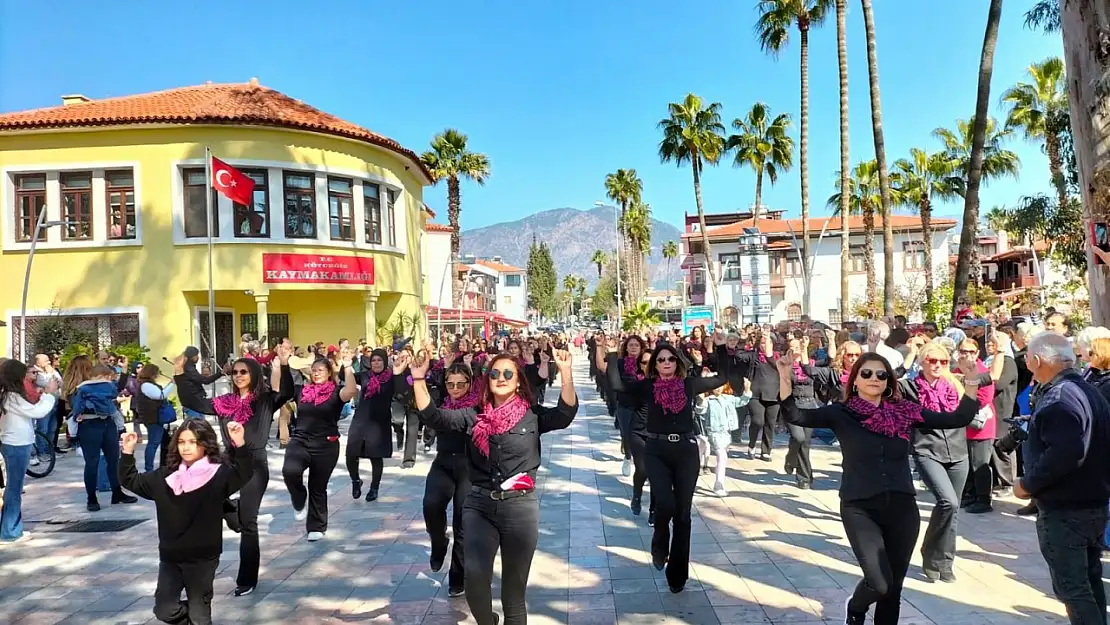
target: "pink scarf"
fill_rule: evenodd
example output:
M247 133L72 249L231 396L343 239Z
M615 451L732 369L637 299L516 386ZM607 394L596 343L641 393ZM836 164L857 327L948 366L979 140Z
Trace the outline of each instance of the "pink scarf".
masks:
M215 476L221 465L217 463L211 463L207 457L203 457L187 467L183 462L177 470L165 478L168 487L177 495L197 490L205 485Z
M478 404L480 393L480 384L478 380L474 380L471 384L468 392L457 400L449 395L443 404L443 408L453 410L458 410L472 407Z
M959 403L959 396L954 387L945 379L939 378L931 385L923 375L919 375L915 381L919 404L925 409L941 412L950 412L955 410Z
M364 390L364 397L369 398L377 394L381 389L382 385L391 381L393 374L392 370L388 367L378 374L371 373L367 380Z
M794 379L800 381L804 381L809 379L809 376L806 375L802 367L798 361L792 363Z
M768 359L761 348L756 349L758 361L760 363L767 363ZM772 357L773 360L778 360L779 356L780 357L778 353L773 352Z
M301 397L301 401L307 403L311 403L316 406L325 403L335 391L336 387L334 382L329 381L321 384L311 384L304 386Z
M907 401L888 402L883 400L878 407L857 396L852 396L846 404L846 408L865 418L860 423L866 429L874 433L893 438L897 437L908 441L911 430L915 424L923 421L921 414L922 409L920 405Z
M668 379L656 378L653 387L653 397L655 401L662 409L664 413L677 414L681 412L685 407L688 400L686 394L684 381L680 378L675 377Z
M639 358L629 356L624 358L622 367L625 374L638 380L644 380L644 375L637 365Z
M241 424L247 423L253 416L253 409L252 405L254 397L252 392L242 397L238 392L234 391L231 393L218 396L213 401L213 405L216 413L219 417L232 419Z
M471 433L473 443L484 456L489 456L489 440L490 436L503 434L514 427L527 412L529 408L528 403L518 395L496 408L489 404L478 415Z

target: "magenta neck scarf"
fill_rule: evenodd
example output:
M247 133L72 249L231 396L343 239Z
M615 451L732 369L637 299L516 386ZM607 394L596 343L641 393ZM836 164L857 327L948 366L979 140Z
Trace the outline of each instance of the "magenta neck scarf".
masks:
M473 407L477 405L480 393L479 386L476 382L472 382L467 393L457 400L449 395L442 406L446 409L457 410Z
M637 365L638 365L639 357L635 357L628 356L623 359L622 368L625 374L638 380L644 379L644 375Z
M792 364L794 379L800 381L804 381L809 379L799 361L794 361Z
M188 467L182 462L176 471L166 476L165 480L168 486L175 495L179 495L197 490L207 484L218 472L220 464L211 462L207 457L203 457Z
M471 433L473 443L484 456L489 456L489 440L490 436L503 434L514 427L526 413L529 408L528 403L517 394L514 398L495 408L491 404L487 404L482 412L478 414Z
M857 396L852 396L845 405L848 409L865 418L860 423L866 429L874 433L891 438L901 438L908 441L910 433L915 424L923 421L921 414L922 409L920 405L907 401L898 401L894 402L883 400L878 407Z
M304 386L302 390L301 401L307 403L311 403L316 406L322 404L328 400L334 392L336 388L336 383L329 381L321 384L309 384Z
M950 382L943 378L938 378L934 383L930 384L924 375L919 375L915 381L919 403L923 409L941 412L950 412L955 410L959 402L958 396Z
M381 373L375 374L371 373L366 382L364 392L364 398L370 398L377 394L381 389L383 384L390 382L393 376L392 369L386 367Z
M231 419L241 424L247 423L253 416L253 409L252 405L254 398L253 393L248 393L242 397L237 390L229 394L221 395L213 399L213 405L216 413L220 418Z
M686 406L688 399L686 395L684 380L676 376L669 379L656 378L653 387L653 397L655 401L662 409L664 413L679 414Z

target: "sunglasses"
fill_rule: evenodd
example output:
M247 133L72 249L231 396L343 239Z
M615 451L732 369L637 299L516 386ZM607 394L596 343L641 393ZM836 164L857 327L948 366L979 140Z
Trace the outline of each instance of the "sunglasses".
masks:
M233 369L232 373L235 375L245 376L250 374L249 370L247 369Z
M651 363L651 361L649 357L648 359L644 359L640 361L640 364L643 365L650 365Z
M502 370L498 369L490 369L488 372L488 377L492 380L497 380L503 376L504 380L508 381L513 379L514 375L514 371L509 369Z
M925 358L925 362L930 365L934 365L938 364L943 365L948 365L950 361L948 359L930 358Z
M677 358L670 356L661 356L656 359L656 363L677 363Z
M448 389L464 389L469 386L470 382L464 381L459 382L446 382L445 385Z
M884 370L861 369L859 372L859 377L866 380L871 379L873 375L878 381L884 381L888 379L888 373Z
M959 350L958 354L965 355L976 355L980 352L977 350Z
M857 353L847 352L843 355L848 358L858 358L863 354L861 353Z

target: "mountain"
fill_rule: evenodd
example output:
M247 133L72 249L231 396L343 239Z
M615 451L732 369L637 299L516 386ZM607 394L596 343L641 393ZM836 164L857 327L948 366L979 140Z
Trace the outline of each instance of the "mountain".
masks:
M461 254L483 257L501 256L504 263L526 268L529 248L534 236L549 245L560 281L563 276L570 274L586 277L592 289L598 279L596 266L589 261L598 248L611 254L615 247L614 208L596 207L589 210L561 208L540 212L512 222L505 222L461 232ZM649 283L654 289L673 289L681 276L678 268L679 258L672 261L669 269L661 254L662 244L668 241L679 242L681 231L673 225L652 219L652 250L648 260Z

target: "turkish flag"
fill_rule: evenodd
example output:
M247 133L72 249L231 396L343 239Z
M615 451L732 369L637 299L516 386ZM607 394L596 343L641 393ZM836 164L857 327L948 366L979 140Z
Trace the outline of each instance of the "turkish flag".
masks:
M234 202L247 206L252 206L253 192L255 184L252 179L233 167L213 157L211 160L212 186Z

